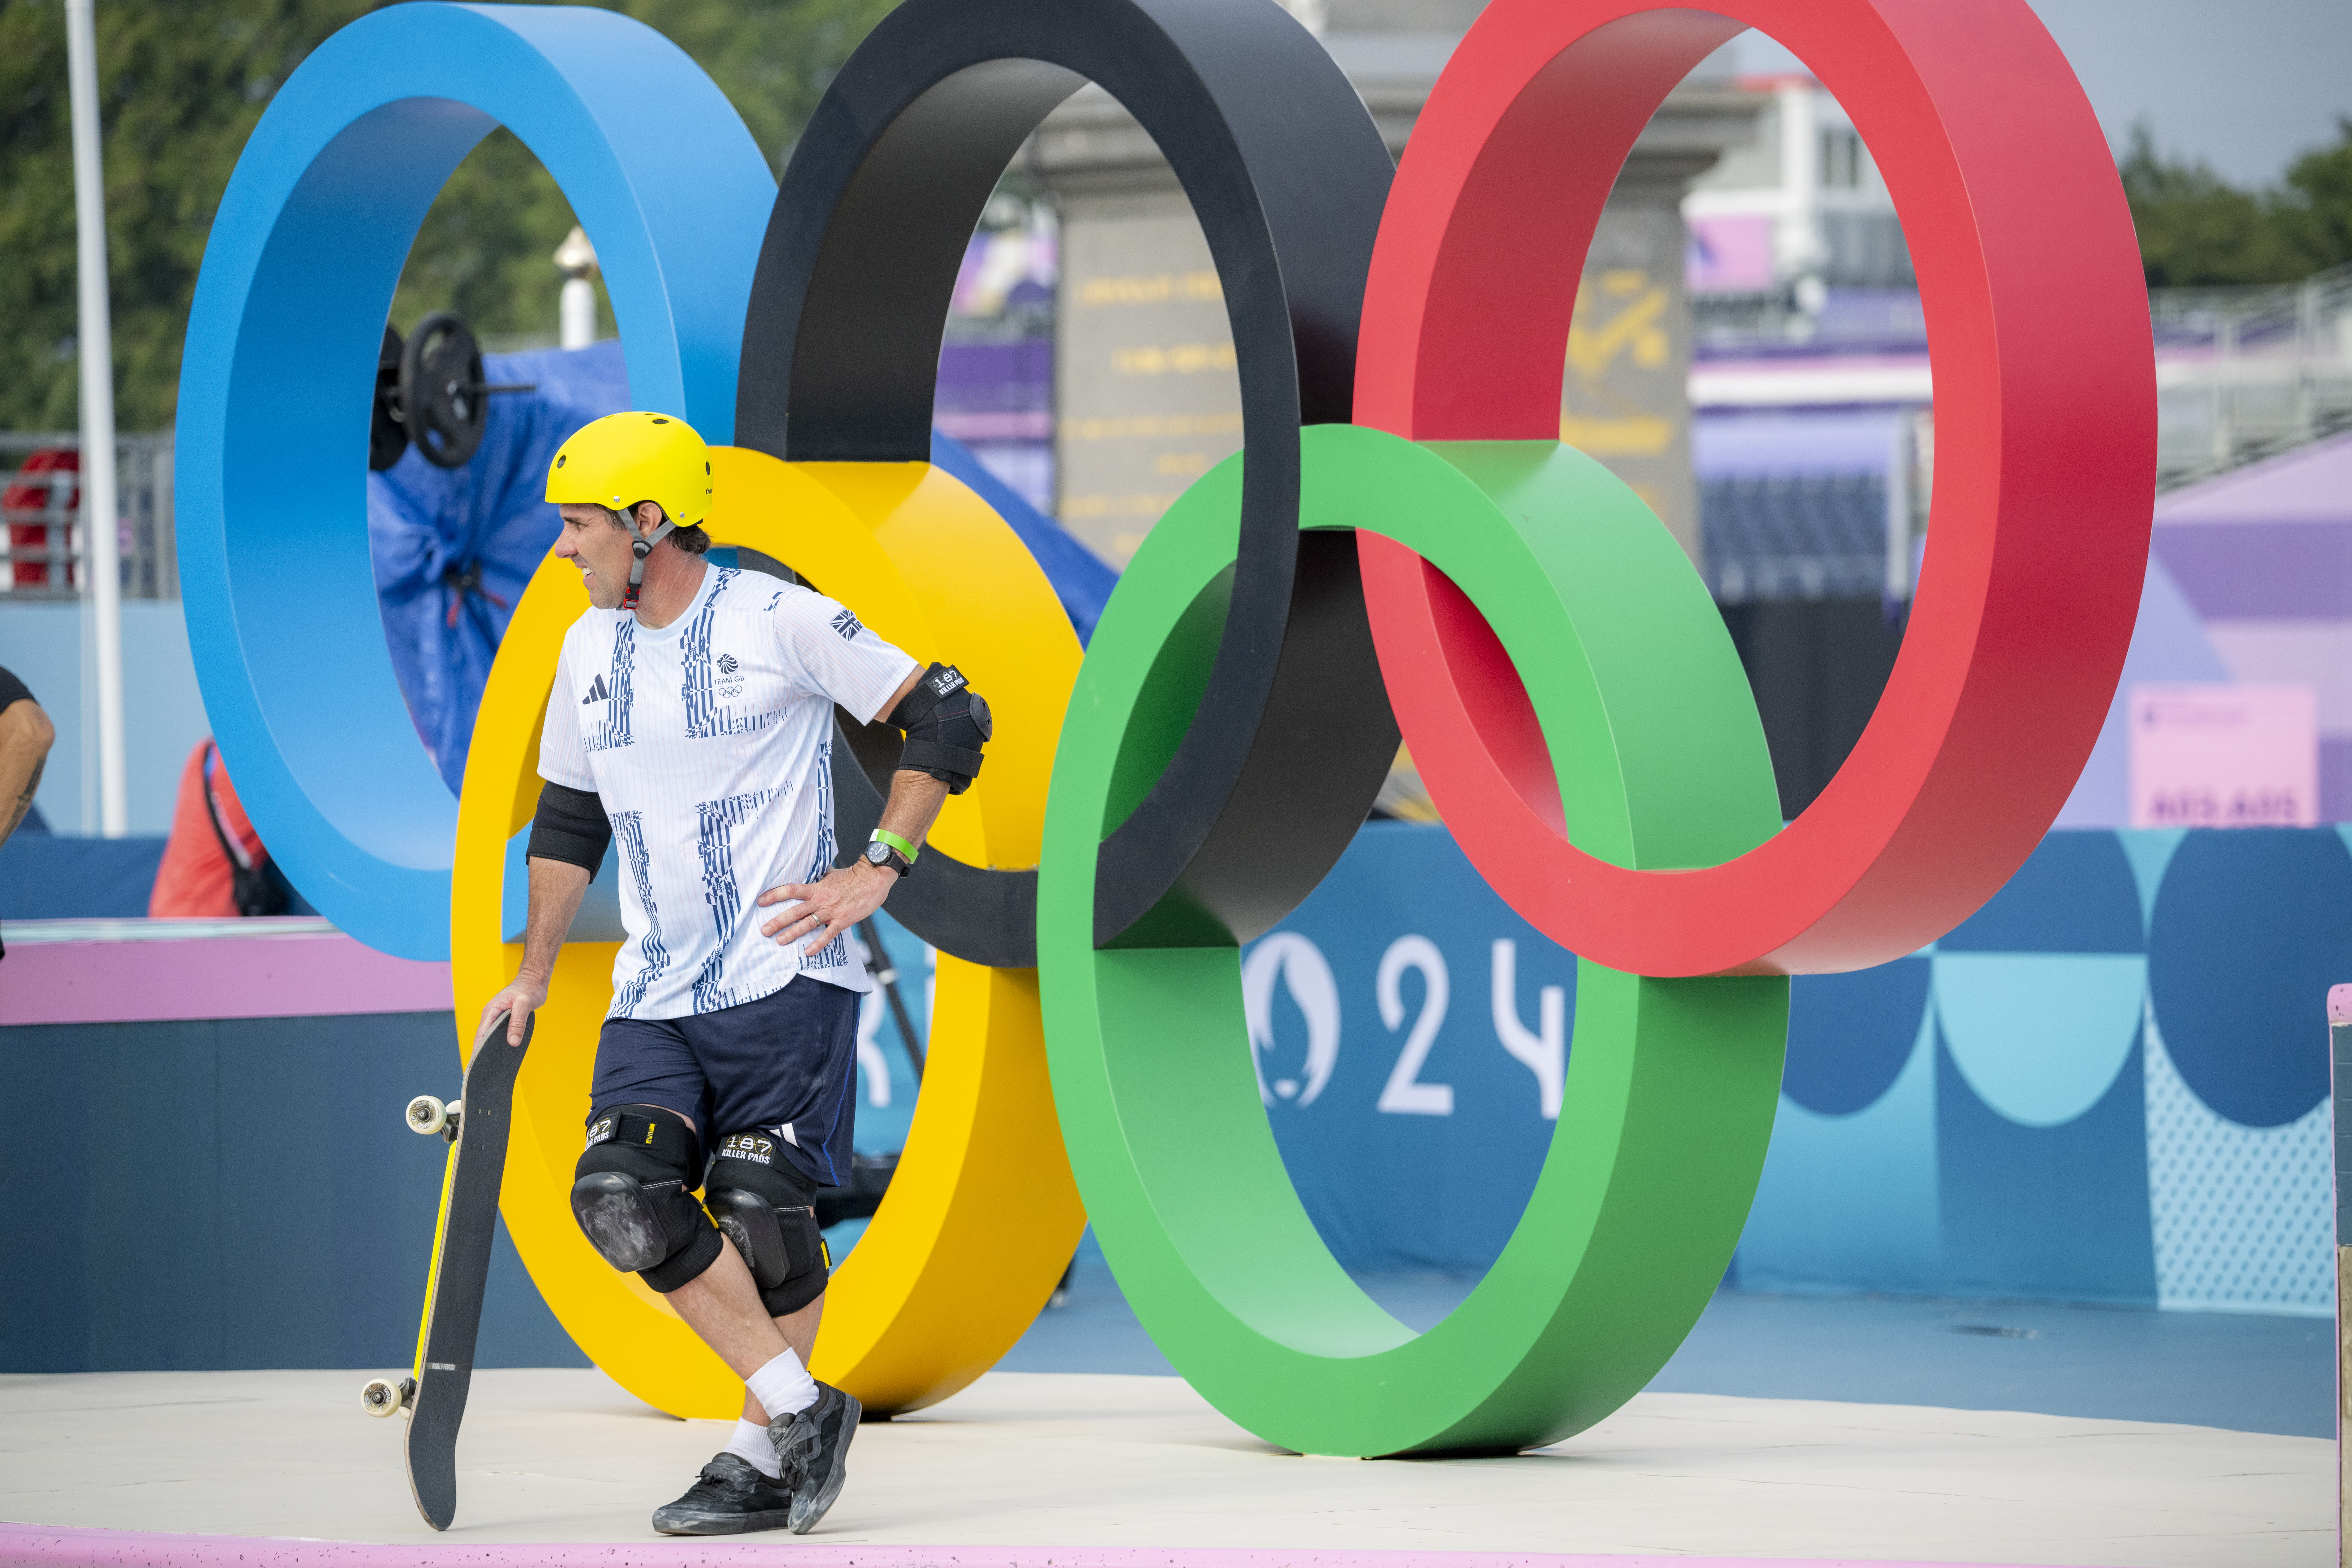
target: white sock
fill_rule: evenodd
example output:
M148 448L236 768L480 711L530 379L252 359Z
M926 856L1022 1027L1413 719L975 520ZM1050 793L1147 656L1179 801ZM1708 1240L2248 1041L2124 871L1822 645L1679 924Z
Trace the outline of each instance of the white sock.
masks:
M741 1458L772 1480L781 1476L781 1460L764 1426L739 1417L733 1435L725 1451Z
M816 1402L818 1395L815 1384L794 1352L789 1348L751 1373L745 1381L751 1395L771 1420L805 1409Z

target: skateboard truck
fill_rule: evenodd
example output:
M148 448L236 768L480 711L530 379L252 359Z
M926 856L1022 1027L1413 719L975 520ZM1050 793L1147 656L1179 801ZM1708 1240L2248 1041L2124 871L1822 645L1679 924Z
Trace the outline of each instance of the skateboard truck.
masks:
M440 1134L446 1141L455 1142L458 1133L462 1113L462 1101L444 1102L430 1095L421 1095L411 1100L406 1108L405 1120L412 1131L424 1135Z
M421 1095L409 1101L404 1116L408 1127L421 1135L439 1134L446 1142L456 1142L462 1121L462 1101L444 1102L434 1096ZM396 1381L380 1377L368 1381L362 1393L362 1408L371 1416L383 1418L397 1413L406 1417L412 1414L417 1384L414 1377L402 1377Z
M434 1096L419 1095L410 1101L404 1115L408 1127L422 1135L440 1134L446 1142L455 1143L462 1121L462 1101L446 1103ZM394 1380L379 1377L369 1381L362 1390L362 1407L367 1415L383 1419L396 1413L407 1417L413 1411L417 1382L412 1376Z
M416 1386L414 1378L403 1377L395 1381L383 1378L372 1379L363 1388L362 1397L363 1409L371 1416L383 1418L398 1413L405 1416L411 1413Z

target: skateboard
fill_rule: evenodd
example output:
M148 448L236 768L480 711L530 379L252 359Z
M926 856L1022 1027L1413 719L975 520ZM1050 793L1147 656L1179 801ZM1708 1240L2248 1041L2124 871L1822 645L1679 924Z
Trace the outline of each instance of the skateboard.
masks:
M412 1373L396 1383L379 1377L362 1390L362 1405L371 1415L404 1415L409 1420L404 1453L412 1493L423 1517L437 1531L448 1528L456 1508L455 1446L468 1394L509 1136L512 1092L536 1020L527 1020L521 1047L509 1047L503 1039L509 1016L501 1012L478 1036L457 1103L420 1095L406 1107L407 1124L419 1134L440 1134L449 1144L425 1303Z

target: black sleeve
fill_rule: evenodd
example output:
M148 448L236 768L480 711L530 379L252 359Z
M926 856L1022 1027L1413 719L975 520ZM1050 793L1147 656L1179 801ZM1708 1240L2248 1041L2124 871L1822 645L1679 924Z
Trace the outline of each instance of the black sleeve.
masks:
M33 701L37 700L19 678L4 667L0 667L0 711L4 711L18 700Z
M593 879L607 850L614 832L598 795L544 782L527 846L527 858L544 858L583 867Z

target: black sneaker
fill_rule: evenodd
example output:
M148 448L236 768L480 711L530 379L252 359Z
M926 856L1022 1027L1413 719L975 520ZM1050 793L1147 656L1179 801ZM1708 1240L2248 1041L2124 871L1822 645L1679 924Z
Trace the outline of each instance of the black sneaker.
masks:
M799 1477L791 1501L790 1528L793 1533L805 1533L818 1522L835 1500L845 1478L845 1455L858 1427L863 1407L857 1398L819 1381L817 1401L810 1407L772 1422L768 1429L787 1475Z
M734 1453L722 1452L703 1468L697 1480L681 1498L655 1510L650 1523L656 1531L670 1534L708 1535L745 1532L783 1527L790 1523L796 1505L789 1470L782 1479L772 1480Z

